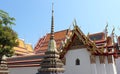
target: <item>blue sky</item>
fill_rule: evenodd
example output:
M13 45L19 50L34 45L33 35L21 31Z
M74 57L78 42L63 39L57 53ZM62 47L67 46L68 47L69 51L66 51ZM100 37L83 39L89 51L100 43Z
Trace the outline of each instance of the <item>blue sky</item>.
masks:
M69 27L72 23L75 17L78 25L86 35L89 31L89 33L94 33L103 31L106 25L106 22L108 22L108 30L110 35L114 25L115 29L115 33L118 35L120 35L120 30L117 28L120 28L120 0L1 0L0 3L0 9L1 9L9 13L9 15L15 17L16 19L15 24L16 22L16 26L13 26L13 28L18 34L19 38L24 39L26 43L31 43L33 46L33 48L41 36L42 38L45 34L50 32L51 18L52 1L53 3L54 1L54 13L55 27L55 31L63 30L69 28Z

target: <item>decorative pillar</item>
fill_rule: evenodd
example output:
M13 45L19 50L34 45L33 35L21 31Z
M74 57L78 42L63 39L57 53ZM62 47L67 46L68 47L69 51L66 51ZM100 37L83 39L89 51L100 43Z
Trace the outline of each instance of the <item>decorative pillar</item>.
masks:
M97 70L97 74L106 74L105 61L105 56L97 56L96 59Z
M107 74L117 74L116 68L113 55L108 55L106 58L106 70Z
M96 61L96 56L94 55L90 55L91 68L92 74L97 74Z

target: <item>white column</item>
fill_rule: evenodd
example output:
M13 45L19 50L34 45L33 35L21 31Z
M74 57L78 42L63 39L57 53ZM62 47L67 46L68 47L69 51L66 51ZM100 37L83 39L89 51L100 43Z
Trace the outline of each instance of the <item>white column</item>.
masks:
M120 74L120 57L119 57L115 60L116 62L116 69L117 67L116 71L117 69L117 74Z
M96 58L96 64L97 70L97 74L106 74L106 72L105 63L100 63L100 59L98 55Z
M91 67L91 74L97 74L96 61L96 56L94 55L90 55L90 59Z
M96 63L92 64L91 65L91 69L92 73L90 74L97 74L97 72Z
M113 55L108 56L111 58L107 58L106 56L106 68L107 74L117 74L117 72L115 64ZM108 61L108 59L109 59L109 60Z
M109 69L109 65L108 62L107 57L105 57L105 61L106 69L106 74L110 74L109 73L111 74Z

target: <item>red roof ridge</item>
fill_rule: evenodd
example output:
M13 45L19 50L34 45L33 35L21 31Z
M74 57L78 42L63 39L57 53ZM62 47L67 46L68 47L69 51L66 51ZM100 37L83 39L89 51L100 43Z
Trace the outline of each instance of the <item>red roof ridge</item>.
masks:
M104 43L107 41L103 39L101 40L97 40L93 42L97 43L95 44Z
M16 65L8 66L8 68L12 68L23 67L31 67L40 66L40 64L29 64L27 65Z
M13 64L17 63L21 63L25 62L23 63L28 62L32 62L41 61L43 59L36 59L32 60L27 60L15 61L9 61L7 62L8 64L15 63Z
M14 58L20 58L27 57L40 55L40 56L43 55L44 55L44 53L40 53L38 54L28 55L20 56L12 57L8 57L7 60Z

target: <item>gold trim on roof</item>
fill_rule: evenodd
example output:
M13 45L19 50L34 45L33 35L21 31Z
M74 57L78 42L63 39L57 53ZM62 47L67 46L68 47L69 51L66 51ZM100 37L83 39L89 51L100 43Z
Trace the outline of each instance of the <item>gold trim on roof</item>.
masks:
M100 50L96 47L95 42L92 41L86 36L84 34L76 24L74 24L74 27L72 31L72 34L69 39L66 40L66 42L63 42L66 44L60 49L63 49L62 53L61 51L61 56L65 54L66 54L67 50L65 49L69 49L68 48L72 41L71 41L74 35L78 36L79 40L83 42L83 43L86 47L88 50L88 52L89 50L91 54L97 54L95 53L103 54L104 52L104 51L100 49Z

